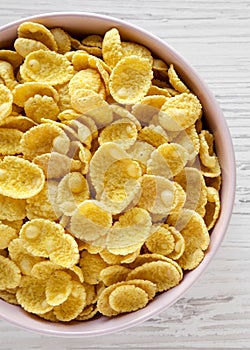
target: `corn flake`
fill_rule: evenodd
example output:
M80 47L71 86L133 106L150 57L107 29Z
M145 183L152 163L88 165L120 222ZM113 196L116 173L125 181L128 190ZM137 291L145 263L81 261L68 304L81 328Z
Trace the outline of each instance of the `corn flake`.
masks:
M26 75L31 79L38 82L44 82L53 85L63 84L69 81L73 76L74 72L73 68L68 60L62 55L55 52L49 51L39 50L30 53L25 59L22 67L23 71L21 71Z
M116 64L120 61L123 56L123 52L119 31L115 28L111 29L105 33L102 43L102 50L103 58L106 64L112 68L116 66Z
M128 280L133 279L139 279L148 280L156 284L157 288L157 291L165 291L179 284L181 280L181 276L179 271L172 263L165 261L154 261L146 263L142 265L137 267L129 273L127 278Z
M91 242L106 234L110 228L112 224L112 215L108 212L103 204L95 200L85 200L79 205L77 209L74 213L71 218L70 225L70 232L76 237L87 242Z
M171 178L178 174L183 168L187 162L188 158L188 153L185 148L180 145L176 143L164 143L157 148L151 155L150 159L148 160L147 167L148 173L154 175L159 175L167 178Z
M46 300L46 283L42 280L40 280L34 277L28 276L22 276L21 284L16 294L17 300L24 310L28 312L38 314L42 314L52 310L53 306L49 305Z
M133 208L120 215L119 220L115 222L107 237L107 248L111 253L121 255L126 255L133 252L137 250L140 245L141 247L148 237L150 233L152 222L149 213L145 209L139 208Z
M210 239L207 228L201 216L197 213L191 210L186 209L182 211L182 215L180 219L177 223L177 227L181 233L185 241L185 250L182 256L177 261L181 267L185 270L191 270L198 266L204 257L204 252L207 248L209 244Z
M0 249L4 249L8 248L9 243L15 238L17 238L17 233L15 229L4 224L0 223Z
M22 151L25 158L31 160L37 156L44 154L49 153L53 150L55 141L63 132L61 128L56 125L45 123L46 124L41 124L33 127L26 132L23 136L21 143Z
M0 121L4 120L11 114L12 108L12 104L13 98L11 92L5 85L1 84L0 85Z
M44 184L45 179L42 170L36 165L24 159L12 156L6 156L0 163L0 194L13 198L18 199L26 199L31 197L35 195L40 192Z
M113 265L105 268L101 271L100 276L101 279L106 286L109 286L118 282L126 280L126 278L128 274L130 271L130 269L120 265Z
M40 50L49 51L49 48L46 46L41 42L36 40L25 38L17 38L14 43L14 46L17 53L21 56L25 58L27 56L32 52Z
M196 121L200 116L202 112L202 107L197 97L192 94L182 93L182 94L169 98L162 107L159 116L159 122L162 127L167 130L172 131L180 131L189 127L196 122Z
M0 256L0 290L5 290L9 288L15 288L19 286L21 281L21 274L19 269L15 263L8 258L6 258L1 255Z
M49 278L47 281L45 290L46 300L49 305L56 306L61 304L66 301L70 294L72 290L73 286L73 284L71 280L71 276L65 272L60 270L56 270Z
M114 291L113 290L109 296L109 300L110 306L111 308L119 313L122 313L134 311L139 309L145 307L149 300L148 297L147 293L142 289L133 285L123 285L121 286L117 286L117 287Z
M26 38L35 40L41 42L51 50L57 51L57 45L53 35L52 34L49 29L48 29L43 25L38 23L30 22L25 22L21 24L20 24L18 28L18 37L21 38Z
M218 219L220 211L220 200L218 191L215 188L211 187L207 187L207 202L205 207L205 211L204 220L208 230L211 230L215 224L217 219Z
M181 93L188 93L190 92L188 88L186 86L180 79L177 74L173 65L174 64L170 64L170 66L168 70L168 75L170 84L172 85L174 89Z
M18 68L22 63L23 59L17 52L11 50L1 49L0 52L0 59L1 61L5 61L9 62L14 69Z
M69 36L67 32L66 32L61 28L54 28L50 30L56 42L57 48L57 52L61 54L65 54L67 52L71 50L71 44Z
M146 95L151 83L151 79L153 78L152 67L148 60L145 58L141 58L137 56L127 56L119 61L113 70L110 76L110 92L115 101L119 103L128 104L132 104L137 102Z

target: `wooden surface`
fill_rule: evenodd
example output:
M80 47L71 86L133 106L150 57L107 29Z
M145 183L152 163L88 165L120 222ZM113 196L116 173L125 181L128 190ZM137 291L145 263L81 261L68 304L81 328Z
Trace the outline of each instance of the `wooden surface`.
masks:
M178 50L198 71L208 84L221 105L232 134L235 148L237 164L237 191L234 212L226 237L217 255L204 274L186 294L173 306L156 317L138 326L119 333L95 338L79 339L61 339L42 336L19 329L3 321L0 321L0 350L16 349L21 350L38 349L36 350L114 349L250 349L250 215L249 211L250 193L250 24L250 1L238 0L194 0L190 1L156 0L125 1L121 0L56 0L52 1L44 0L37 1L23 0L0 0L0 25L24 17L44 12L59 11L87 11L112 15L138 25L162 38Z

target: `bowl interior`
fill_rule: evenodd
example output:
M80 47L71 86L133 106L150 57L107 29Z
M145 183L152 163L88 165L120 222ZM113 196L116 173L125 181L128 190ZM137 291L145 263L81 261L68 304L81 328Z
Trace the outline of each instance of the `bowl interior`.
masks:
M140 43L149 48L153 54L168 62L173 63L184 81L188 86L198 97L203 105L204 113L208 124L215 137L215 143L222 170L221 211L220 217L212 232L210 245L204 259L196 269L185 274L183 281L173 289L159 295L144 308L136 312L112 318L101 317L85 322L73 322L69 324L62 324L52 323L38 318L27 313L20 308L0 300L0 317L20 327L42 333L51 335L72 337L81 336L94 336L121 330L139 323L155 315L175 302L188 289L204 270L214 255L223 240L231 215L234 201L235 185L235 166L234 153L230 134L222 113L214 97L197 73L176 51L160 39L140 28L115 18L87 13L52 13L27 18L11 23L0 28L0 48L10 47L16 36L16 30L20 23L28 20L35 21L50 27L61 27L75 35L96 33L103 34L112 27L117 27L123 39Z

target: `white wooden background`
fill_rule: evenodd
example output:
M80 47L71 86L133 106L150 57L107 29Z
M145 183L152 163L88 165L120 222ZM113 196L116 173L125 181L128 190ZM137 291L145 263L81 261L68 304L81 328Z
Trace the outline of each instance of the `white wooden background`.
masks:
M0 321L0 350L16 349L21 350L35 349L39 350L112 349L232 349L250 349L250 229L250 214L249 210L250 196L250 21L250 0L137 0L52 0L0 0L0 25L24 17L44 12L59 11L84 11L100 13L117 17L138 25L164 39L188 59L206 81L217 98L225 114L234 142L237 164L237 191L234 212L227 235L217 255L204 274L186 294L173 306L156 317L138 326L119 333L94 338L78 339L64 339L42 336L19 329L3 321Z

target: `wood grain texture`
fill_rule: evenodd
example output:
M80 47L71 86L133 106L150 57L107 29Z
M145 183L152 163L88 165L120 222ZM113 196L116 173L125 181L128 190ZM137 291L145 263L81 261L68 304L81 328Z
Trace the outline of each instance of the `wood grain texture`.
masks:
M114 334L95 338L79 339L61 339L42 336L18 329L4 321L0 321L0 350L18 349L22 350L35 349L39 350L112 349L214 349L250 349L250 235L249 231L250 221L249 205L250 201L250 32L250 1L238 0L201 0L185 1L145 0L138 1L126 0L84 0L62 0L32 2L28 0L0 0L0 25L24 17L44 12L59 11L86 11L112 15L143 27L168 42L192 64L206 81L218 100L223 110L232 135L235 149L237 166L237 190L234 212L227 235L217 255L204 274L188 292L173 306L156 317L134 328Z

